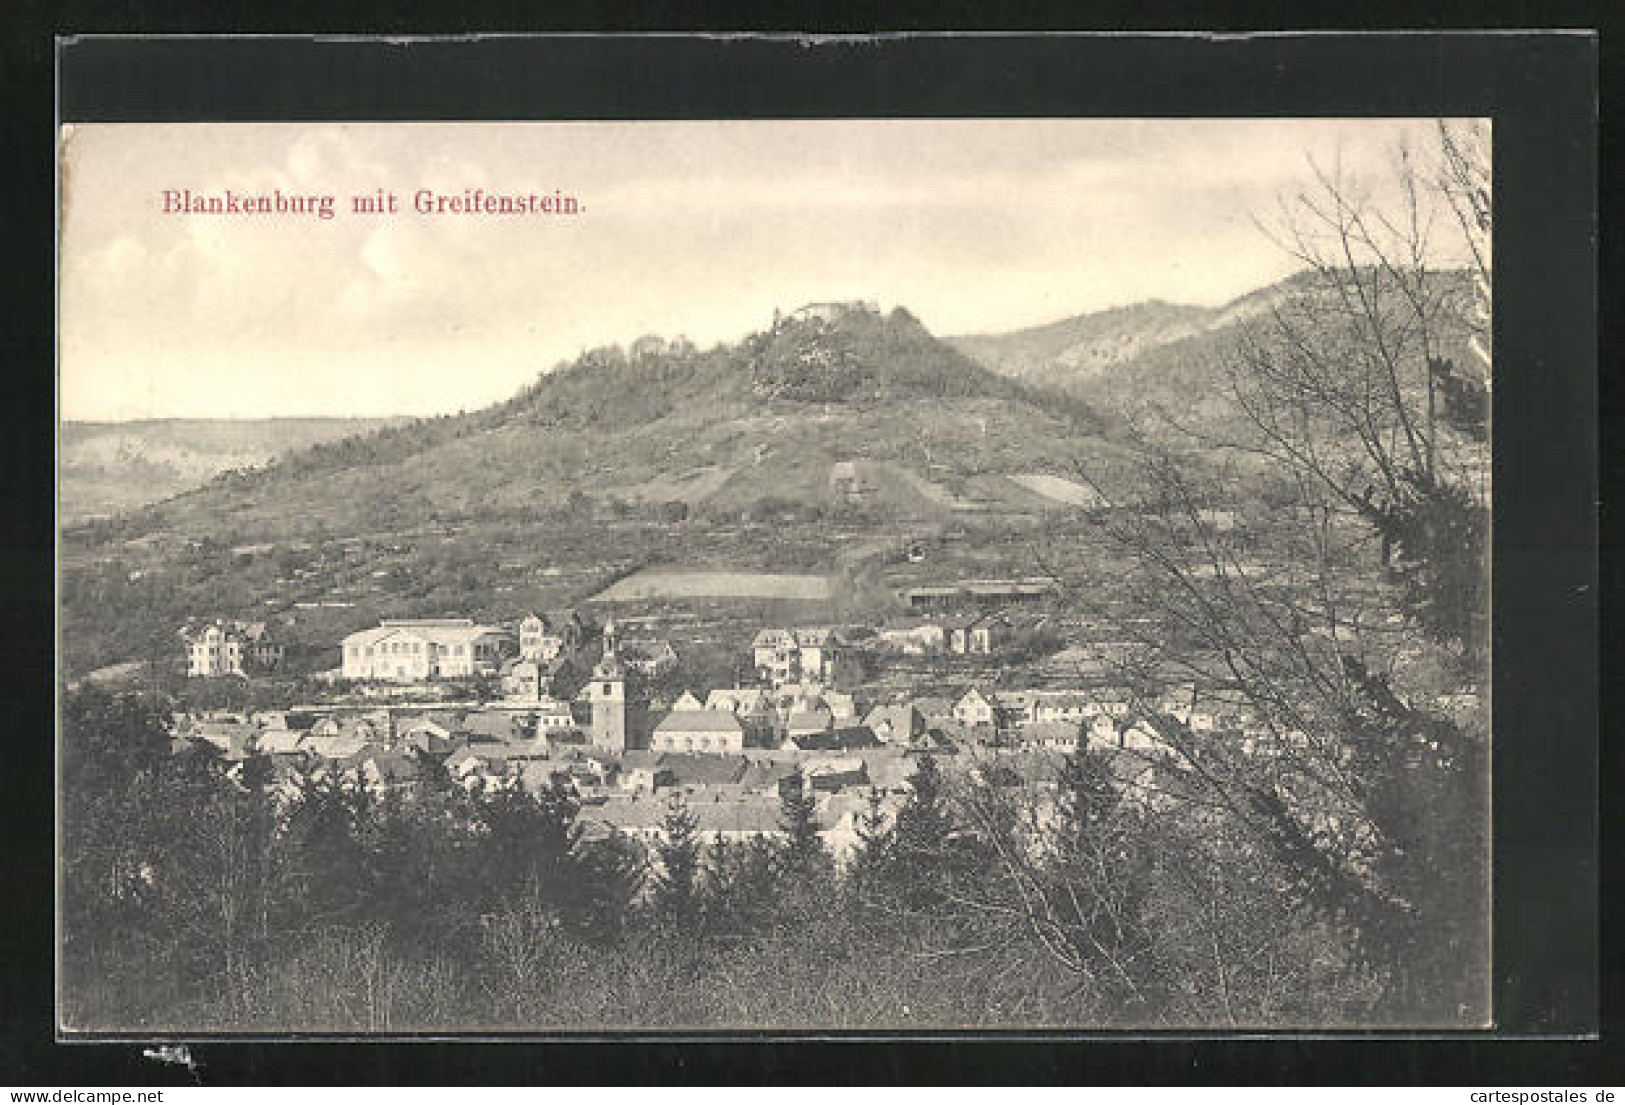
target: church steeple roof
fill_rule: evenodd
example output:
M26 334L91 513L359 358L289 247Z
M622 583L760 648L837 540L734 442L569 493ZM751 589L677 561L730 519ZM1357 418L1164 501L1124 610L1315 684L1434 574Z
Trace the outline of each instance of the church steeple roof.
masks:
M625 679L625 673L623 665L613 651L607 651L595 667L593 677L598 680L611 679Z

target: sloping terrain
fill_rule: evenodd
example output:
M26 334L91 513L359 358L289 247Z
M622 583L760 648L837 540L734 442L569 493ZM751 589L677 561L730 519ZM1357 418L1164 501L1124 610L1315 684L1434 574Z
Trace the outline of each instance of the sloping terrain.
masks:
M935 338L905 310L885 313L860 305L827 305L775 319L772 327L736 343L702 351L687 343L642 339L631 350L599 349L543 375L512 400L471 414L422 420L297 451L262 469L225 474L200 490L152 507L129 525L133 531L200 534L226 527L236 539L375 532L439 521L490 518L536 519L562 512L611 516L668 506L721 518L785 513L933 518L961 511L1029 511L1032 496L1005 480L1008 502L982 488L970 495L965 482L1008 472L1067 471L1081 455L1118 448L1107 440L1109 424L1085 400L1057 395L993 373Z
M403 420L327 418L274 418L270 419L166 419L109 423L64 422L60 429L60 491L62 522L68 525L90 518L107 516L170 497L203 484L223 471L262 465L281 454L344 437L368 432Z
M1116 415L1141 427L1176 424L1192 428L1224 428L1240 415L1231 398L1230 373L1240 364L1242 343L1261 333L1266 344L1279 342L1271 332L1276 311L1287 313L1297 331L1315 334L1315 344L1325 351L1348 339L1340 330L1350 324L1346 309L1314 275L1305 271L1216 308L1178 306L1156 301L1077 316L1048 325L1004 334L964 336L946 340L989 370L1082 399L1094 409ZM1439 355L1465 358L1466 335L1459 314L1443 309L1433 339ZM1466 274L1448 271L1430 278L1427 294L1445 304L1466 302ZM1385 285L1383 299L1398 315L1406 310L1401 293Z
M1065 386L1105 375L1113 368L1149 350L1207 331L1223 313L1217 309L1153 301L1076 316L1045 325L998 335L964 335L944 340L994 372L1047 386Z

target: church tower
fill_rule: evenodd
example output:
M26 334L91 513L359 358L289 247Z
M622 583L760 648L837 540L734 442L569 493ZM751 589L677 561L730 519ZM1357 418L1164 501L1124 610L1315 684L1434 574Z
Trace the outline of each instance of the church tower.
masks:
M595 749L617 755L626 752L627 742L625 679L624 669L612 649L607 649L593 671L590 684L591 712L591 742Z

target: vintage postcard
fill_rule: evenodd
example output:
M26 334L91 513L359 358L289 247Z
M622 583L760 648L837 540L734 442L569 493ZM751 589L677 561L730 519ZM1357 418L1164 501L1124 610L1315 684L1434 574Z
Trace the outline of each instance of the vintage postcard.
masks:
M1486 119L939 119L543 122L65 123L60 134L59 1026L64 1034L573 1032L1481 1028L1491 1023L1488 667L1492 235L1490 124Z

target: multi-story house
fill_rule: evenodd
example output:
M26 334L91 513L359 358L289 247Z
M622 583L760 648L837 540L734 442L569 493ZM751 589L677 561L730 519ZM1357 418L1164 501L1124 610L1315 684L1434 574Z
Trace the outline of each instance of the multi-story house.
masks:
M776 687L799 679L800 649L794 634L787 630L768 628L758 631L752 643L754 667L759 676L767 680Z
M1009 618L999 613L988 613L950 626L948 633L948 646L950 651L957 654L990 655L1008 642L1012 627Z
M533 659L519 658L503 666L502 677L504 693L511 699L530 702L538 701L547 689L549 682L542 662Z
M855 662L837 630L831 627L799 627L789 630L768 628L759 631L752 643L754 665L758 675L776 687L795 681L831 685L852 678Z
M580 648L585 636L585 623L574 610L564 611L549 611L542 614L530 614L518 623L519 655L528 660L550 661L563 654L571 653Z
M498 673L512 636L501 628L477 625L471 619L384 620L377 628L360 631L343 638L341 671L344 679L418 682L439 678L453 678Z
M281 664L285 654L285 646L273 638L263 623L216 620L205 624L185 627L179 632L185 645L188 675L208 677L230 675L241 676L255 672L273 670Z
M798 648L799 677L805 681L831 684L836 681L836 666L841 657L842 646L838 634L831 627L801 627L792 631Z
M994 722L1000 729L1015 728L1027 725L1034 721L1034 711L1039 698L1039 692L1020 690L1012 691L997 691L991 696L994 710Z

